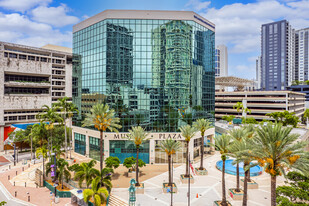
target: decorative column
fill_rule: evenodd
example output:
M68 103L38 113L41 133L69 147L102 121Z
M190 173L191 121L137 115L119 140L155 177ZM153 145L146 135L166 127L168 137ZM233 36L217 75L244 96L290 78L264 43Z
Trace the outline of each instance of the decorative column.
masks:
M192 163L194 159L194 141L195 137L194 139L193 137L189 143L189 147L190 159Z
M151 139L150 138L149 147L149 162L150 164L154 164L155 162L155 140Z
M103 149L104 155L104 159L105 159L110 156L109 154L111 152L108 150L110 150L109 146L110 148L110 144L109 141L111 140L107 139L102 140L104 141L104 149L103 147L104 151Z
M89 135L86 135L86 140L85 138L86 144L86 152L85 156L89 157L90 146L89 145Z

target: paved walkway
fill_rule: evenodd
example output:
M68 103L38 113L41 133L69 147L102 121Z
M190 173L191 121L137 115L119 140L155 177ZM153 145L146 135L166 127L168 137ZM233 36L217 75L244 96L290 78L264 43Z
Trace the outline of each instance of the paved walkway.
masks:
M220 154L216 153L215 155L206 157L204 162L209 174L206 176L195 176L194 181L195 183L191 185L190 201L192 206L213 206L213 201L221 199L221 171L217 170L215 166L216 162L220 159ZM137 195L137 200L136 205L146 206L170 205L170 201L171 195L162 193L162 183L168 181L168 173L166 172L143 182L145 185L145 195ZM261 176L251 178L259 184L259 189L252 190L248 190L248 205L253 206L266 206L270 205L270 176L264 172ZM175 206L179 205L187 205L187 194L188 188L187 184L181 184L179 177L185 172L185 165L183 165L174 169L174 182L176 182L178 189L178 193L173 195L174 203ZM128 202L128 188L113 188L112 190L113 194ZM232 188L236 188L236 176L226 174L226 189ZM234 201L229 197L229 193L227 191L227 199L231 202L233 206L238 206L242 205L242 201ZM285 178L281 177L277 180L277 184L283 184ZM198 167L200 163L195 163L196 167ZM199 194L198 198L195 197Z
M51 206L51 200L50 191L46 188L25 187L23 180L28 175L27 171L31 171L41 165L39 164L33 165L32 163L28 169L28 165L22 165L22 162L20 162L15 166L11 163L7 165L0 167L0 189L8 200L17 202L21 205L30 205L47 206ZM60 202L56 205L62 206L66 205L70 205L70 198L60 198ZM16 178L16 170L18 174L23 174L17 178ZM17 195L15 199L15 192L17 192ZM13 184L15 178L15 187ZM23 166L25 171L22 171ZM9 165L12 167L9 169ZM8 177L8 176L10 176L10 181ZM29 201L29 196L31 201ZM32 186L34 185L29 185Z

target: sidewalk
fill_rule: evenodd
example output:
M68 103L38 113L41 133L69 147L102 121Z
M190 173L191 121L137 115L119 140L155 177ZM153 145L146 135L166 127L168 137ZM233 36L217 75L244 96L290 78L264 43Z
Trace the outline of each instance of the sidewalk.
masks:
M221 199L221 173L215 166L216 162L221 159L220 155L217 151L213 156L205 155L204 164L208 171L208 175L204 176L194 176L194 184L191 183L190 200L190 205L193 206L213 206L213 201ZM152 206L163 205L170 206L171 194L164 194L162 191L162 183L168 181L168 173L166 172L142 182L145 184L145 195L137 194L136 197L136 205L145 206L143 205ZM248 190L248 205L253 206L270 206L270 176L264 172L263 174L257 177L252 177L259 185L259 189L252 189ZM174 205L187 205L188 199L187 200L188 184L181 184L180 179L180 174L185 174L185 165L183 165L174 169L174 177L173 179L176 184L179 192L173 195ZM235 188L236 184L236 176L232 175L226 174L226 194L227 200L231 202L233 206L241 206L243 201L233 201L230 197L228 191L229 188ZM129 195L128 191L128 187L124 188L112 188L112 194L118 196L126 202L128 202ZM284 177L278 177L277 181L277 185L284 184ZM193 166L198 167L200 162L196 162Z
M28 168L29 160L27 165L22 165L22 162L20 162L15 166L11 163L10 162L11 168L10 170L8 165L7 165L0 167L0 181L9 193L11 195L11 199L15 199L15 192L17 192L17 194L16 198L23 201L26 205L51 206L51 199L50 192L47 188L43 187L44 188L26 187L25 188L24 183L20 182L17 185L17 181L15 187L12 183L15 181L12 181L16 175L16 170L18 175L21 174L25 177L27 176L27 171L31 171L39 166L38 164L32 165L34 164L30 164L30 168ZM64 206L65 205L67 206L71 205L70 202L70 198L60 198L60 200L58 204L52 203L54 205ZM22 168L23 166L25 170L23 173ZM8 176L10 176L10 180L9 182ZM28 198L30 197L30 201L28 201L29 199ZM17 178L16 181L18 180Z

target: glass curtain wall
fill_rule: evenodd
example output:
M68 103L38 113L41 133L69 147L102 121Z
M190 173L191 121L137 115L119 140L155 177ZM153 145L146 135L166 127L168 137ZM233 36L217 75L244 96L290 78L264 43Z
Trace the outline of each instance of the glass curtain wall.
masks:
M100 139L98 138L94 138L96 137L89 136L89 157L99 161L100 159ZM103 153L104 151L104 140L103 142Z
M110 143L110 154L108 155L118 157L121 162L122 163L123 163L125 158L130 157L136 157L136 147L134 143L130 141L124 140L111 140ZM149 164L149 141L148 141L140 145L139 152L139 159L143 160L146 164Z
M84 155L86 154L86 136L82 134L76 133L74 133L74 137L75 145L74 151L77 153Z
M74 33L73 38L73 100L81 112L75 118L74 122L77 126L83 120L85 113L89 112L92 106L97 103L106 103L115 110L116 116L121 118L121 131L127 132L130 127L139 125L153 132L176 132L179 126L202 117L214 121L214 103L215 81L214 67L215 53L215 36L214 32L193 21L169 20L111 19L106 19Z

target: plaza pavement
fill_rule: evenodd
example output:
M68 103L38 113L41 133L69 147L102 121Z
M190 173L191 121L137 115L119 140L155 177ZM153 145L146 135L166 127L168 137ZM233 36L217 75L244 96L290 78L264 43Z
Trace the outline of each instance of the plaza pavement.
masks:
M50 192L47 188L44 187L40 188L36 188L34 182L27 178L28 172L34 170L43 163L35 164L36 165L30 164L30 168L28 168L29 160L27 165L22 165L22 161L21 161L14 166L13 167L13 163L7 164L1 167L0 168L0 188L1 192L0 197L3 196L6 202L8 200L8 206L23 205L37 205L41 206L60 205L58 206L70 205L70 198L61 198L58 204L51 203L51 199ZM26 178L27 183L26 188L24 183ZM17 192L17 196L15 199L15 190ZM28 201L28 196L30 196L30 201ZM10 176L10 180L8 180L8 176ZM15 187L13 183L15 179ZM11 168L9 170L9 164ZM16 170L17 172L17 178L16 175ZM24 171L22 171L23 169L24 166Z
M220 160L220 155L217 151L213 156L206 155L204 163L208 171L208 176L194 176L194 184L191 184L190 202L192 206L213 206L213 201L221 199L221 177L222 173L215 166L217 161ZM136 197L137 201L136 206L147 206L170 205L170 201L171 195L162 193L162 183L168 181L168 171L142 182L145 184L145 195L137 194ZM248 190L248 205L253 206L266 206L270 205L270 176L264 172L263 174L257 177L252 177L259 185L259 189L252 189ZM173 195L174 205L177 206L188 205L187 194L188 188L187 184L181 184L179 177L180 175L185 173L185 165L183 165L174 169L174 181L177 185L178 189L178 193ZM123 201L128 202L128 188L112 188L112 194L122 199ZM236 176L232 175L226 174L226 189L232 188L236 188ZM233 206L238 206L242 205L242 201L234 201L230 198L228 190L226 193L227 199L231 202ZM284 178L280 176L277 180L277 184L284 184ZM199 162L193 164L195 168L199 166ZM199 197L197 198L197 193Z

